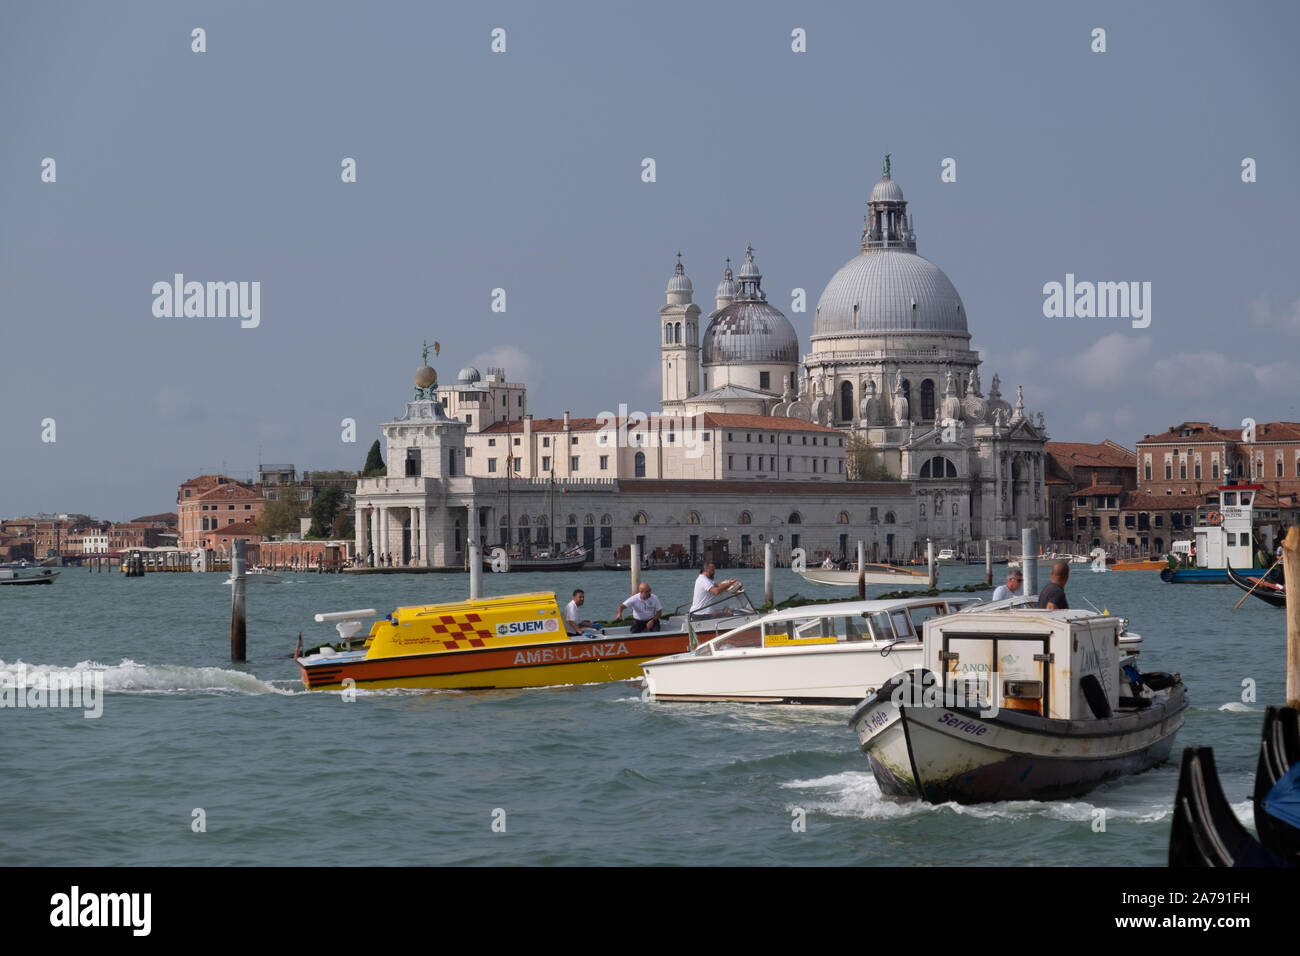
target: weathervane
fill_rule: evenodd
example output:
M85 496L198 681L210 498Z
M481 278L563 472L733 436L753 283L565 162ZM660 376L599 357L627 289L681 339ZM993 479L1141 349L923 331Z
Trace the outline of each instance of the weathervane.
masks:
M422 365L415 374L415 400L432 399L436 398L437 378L436 372L428 363L429 344L426 340L423 344L422 353ZM436 356L440 354L440 342L434 341L433 348Z

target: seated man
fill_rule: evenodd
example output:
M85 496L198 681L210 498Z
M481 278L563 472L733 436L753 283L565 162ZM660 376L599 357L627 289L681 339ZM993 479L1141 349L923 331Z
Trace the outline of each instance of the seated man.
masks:
M581 635L584 629L593 628L593 622L582 618L580 610L585 601L585 592L581 589L575 589L572 594L572 600L564 607L563 618L567 633L571 635Z
M662 606L658 597L652 594L650 585L642 582L637 593L631 596L618 606L615 619L621 620L625 609L632 610L633 620L630 630L632 634L660 630L660 620L662 613Z
M736 579L728 579L715 583L716 565L711 562L705 565L695 582L690 612L698 616L708 616L721 602L716 597L739 583Z
M994 602L1017 596L1017 592L1021 589L1023 579L1020 571L1013 569L1008 574L1006 585L999 585L994 591L990 600Z

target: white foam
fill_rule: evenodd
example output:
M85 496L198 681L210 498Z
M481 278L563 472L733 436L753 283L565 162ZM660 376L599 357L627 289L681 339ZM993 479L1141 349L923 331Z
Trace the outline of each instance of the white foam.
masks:
M788 781L781 786L790 789L825 791L829 799L801 802L798 806L836 816L847 816L871 819L893 819L924 814L946 812L978 819L1001 819L1013 822L1038 817L1067 822L1090 823L1100 807L1086 801L1009 801L972 805L953 803L932 804L917 800L897 799L883 795L871 772L845 772L815 779ZM1159 823L1173 813L1173 803L1152 805L1142 809L1105 807L1107 818L1130 821L1138 824ZM1250 801L1232 808L1247 823L1246 814L1252 813Z
M1217 711L1256 713L1264 712L1262 707L1253 707L1240 701L1231 701L1221 705Z
M20 660L10 664L0 659L0 672L8 673L15 679L24 672L29 681L41 674L47 678L75 675L88 671L102 672L104 691L118 693L159 694L197 692L218 692L255 695L291 693L248 673L215 667L190 667L178 665L145 665L124 658L118 665L107 665L84 660L72 667L25 663Z

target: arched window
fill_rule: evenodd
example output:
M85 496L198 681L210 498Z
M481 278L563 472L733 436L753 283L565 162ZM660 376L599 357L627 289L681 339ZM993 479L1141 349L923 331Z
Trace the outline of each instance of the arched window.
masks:
M522 515L519 520L519 525L522 527L526 527L529 525L529 521L526 515Z
M696 525L700 524L700 517L699 513L693 511L689 513L687 520L689 524Z
M664 344L672 344L672 323L666 323L664 327Z
M895 524L896 522L895 516L894 512L890 511L885 514L884 523L887 524Z
M634 463L634 476L640 478L644 478L646 474L646 461L644 452L638 451L635 456Z
M843 511L839 513L838 519L838 523L844 524L848 524L850 520L849 512Z
M679 322L675 324L674 333L674 339L675 343L680 344L682 341L682 324Z
M902 386L904 398L908 399L909 406L909 410L911 410L911 404L910 381L903 379Z
M841 420L851 421L855 419L853 395L853 387L852 383L848 381L844 381L841 386L840 391L840 399L841 403L840 416Z
M933 380L929 379L925 379L922 383L921 388L921 401L920 416L923 421L933 421L935 417L935 386Z
M919 478L957 478L957 470L952 461L944 456L934 456L923 463L919 474Z
M612 524L612 520L610 515L606 514L602 515L601 522L600 522L602 526L608 526Z
M592 514L587 514L584 518L583 522L585 526L590 526L594 525L594 518Z
M570 514L567 519L567 525L573 526L577 524L577 519L576 515Z
M635 524L644 525L648 523L648 517L646 513L640 510L635 516L633 520Z
M752 523L752 517L748 511L744 511L740 513L739 520L739 524L748 524Z
M802 521L801 515L796 511L791 513L787 519L787 523L792 524L800 524Z

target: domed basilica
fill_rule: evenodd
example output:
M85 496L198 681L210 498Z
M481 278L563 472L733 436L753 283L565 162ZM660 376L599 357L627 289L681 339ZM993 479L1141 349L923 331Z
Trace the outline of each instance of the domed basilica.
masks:
M986 395L981 381L979 353L971 349L966 311L957 289L940 268L917 253L917 237L901 187L892 179L887 156L882 177L871 191L857 255L834 274L820 296L813 320L810 351L799 358L799 338L788 318L767 300L752 247L747 248L739 273L733 276L729 260L701 337L701 308L693 302L693 287L679 258L660 312L663 331L661 354L664 411L688 415L704 412L757 414L806 420L841 429L853 437L851 459L881 463L893 478L914 483L918 532L939 540L1017 538L1020 528L1032 526L1047 535L1044 443L1047 439L1042 412L1032 421L1018 387L1013 404L1002 396L999 377L994 374Z

